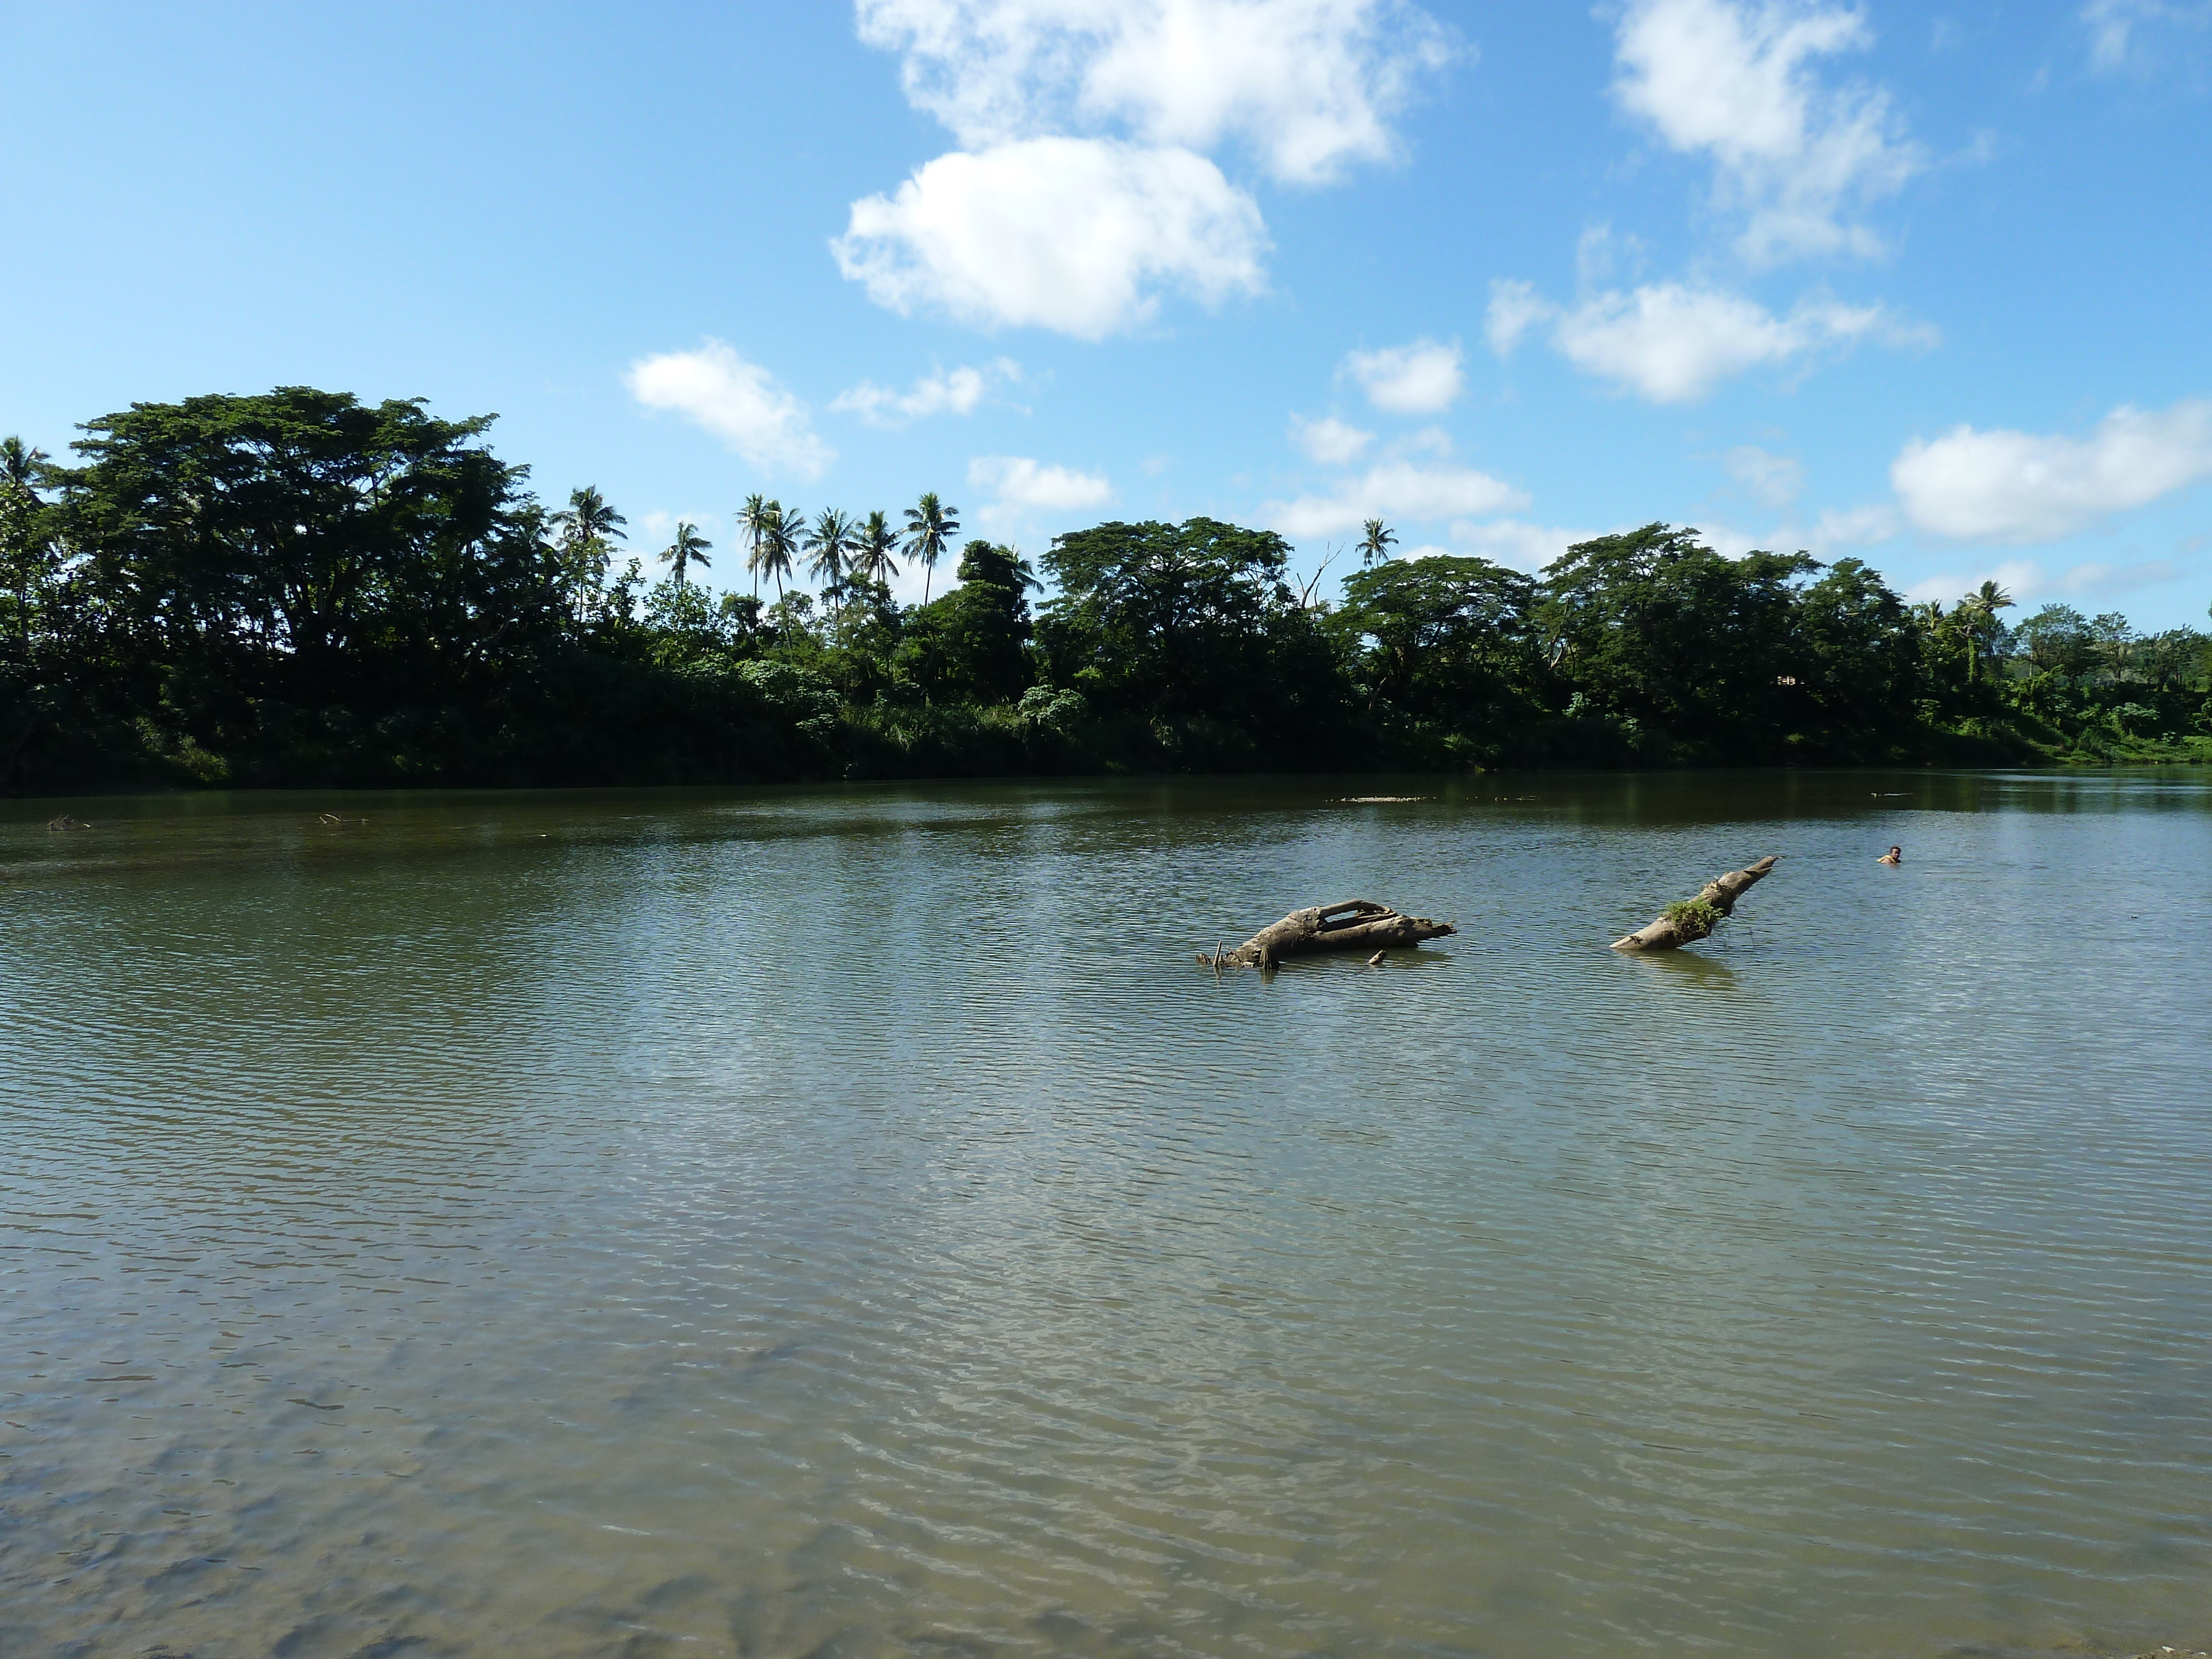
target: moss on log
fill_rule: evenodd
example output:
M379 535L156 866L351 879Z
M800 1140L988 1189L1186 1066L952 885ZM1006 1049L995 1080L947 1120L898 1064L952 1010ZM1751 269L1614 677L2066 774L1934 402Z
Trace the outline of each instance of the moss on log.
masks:
M1648 927L1613 942L1613 950L1635 952L1674 950L1711 935L1720 920L1730 915L1741 895L1772 870L1777 858L1771 854L1746 867L1723 875L1708 883L1693 899L1672 905Z

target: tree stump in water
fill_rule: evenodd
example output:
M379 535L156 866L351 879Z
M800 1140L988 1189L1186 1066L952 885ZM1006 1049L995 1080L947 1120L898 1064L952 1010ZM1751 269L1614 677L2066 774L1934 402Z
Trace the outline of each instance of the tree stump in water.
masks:
M1638 951L1672 950L1710 936L1719 920L1731 915L1737 898L1773 869L1777 858L1771 854L1742 869L1728 872L1708 883L1693 900L1672 907L1645 928L1615 941L1611 948L1617 951Z
M1410 945L1456 933L1453 925L1402 914L1372 901L1356 900L1294 911L1232 951L1198 954L1199 963L1211 967L1275 967L1285 957L1327 951L1367 951Z

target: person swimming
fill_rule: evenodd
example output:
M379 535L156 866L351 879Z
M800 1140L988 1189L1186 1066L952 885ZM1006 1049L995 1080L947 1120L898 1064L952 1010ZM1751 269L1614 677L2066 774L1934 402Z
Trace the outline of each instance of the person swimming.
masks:
M1893 845L1885 854L1879 858L1877 861L1892 866L1901 865L1902 860L1902 850L1900 846Z

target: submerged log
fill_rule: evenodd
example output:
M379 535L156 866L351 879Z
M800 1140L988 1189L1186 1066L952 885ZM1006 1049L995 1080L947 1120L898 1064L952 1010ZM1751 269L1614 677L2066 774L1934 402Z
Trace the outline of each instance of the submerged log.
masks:
M1273 968L1287 956L1340 951L1378 951L1413 945L1456 933L1453 925L1402 914L1372 901L1356 900L1294 911L1232 951L1198 955L1201 966Z
M1732 914L1736 900L1772 869L1777 858L1771 854L1746 867L1723 874L1705 884L1694 899L1671 907L1646 927L1614 942L1611 949L1626 951L1669 951L1708 937L1721 919Z

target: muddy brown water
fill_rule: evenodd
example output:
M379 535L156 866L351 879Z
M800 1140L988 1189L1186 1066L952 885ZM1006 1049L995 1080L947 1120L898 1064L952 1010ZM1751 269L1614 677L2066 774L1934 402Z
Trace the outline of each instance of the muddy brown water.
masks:
M2202 775L1911 774L962 785L665 793L191 797L0 805L0 1654L46 1656L1424 1656L2125 1654L2212 1638L2212 789ZM1192 958L1297 906L1362 895L1460 925L1422 951L1213 977ZM1632 960L1604 946L1718 871L1772 851L1781 866L1697 954Z

